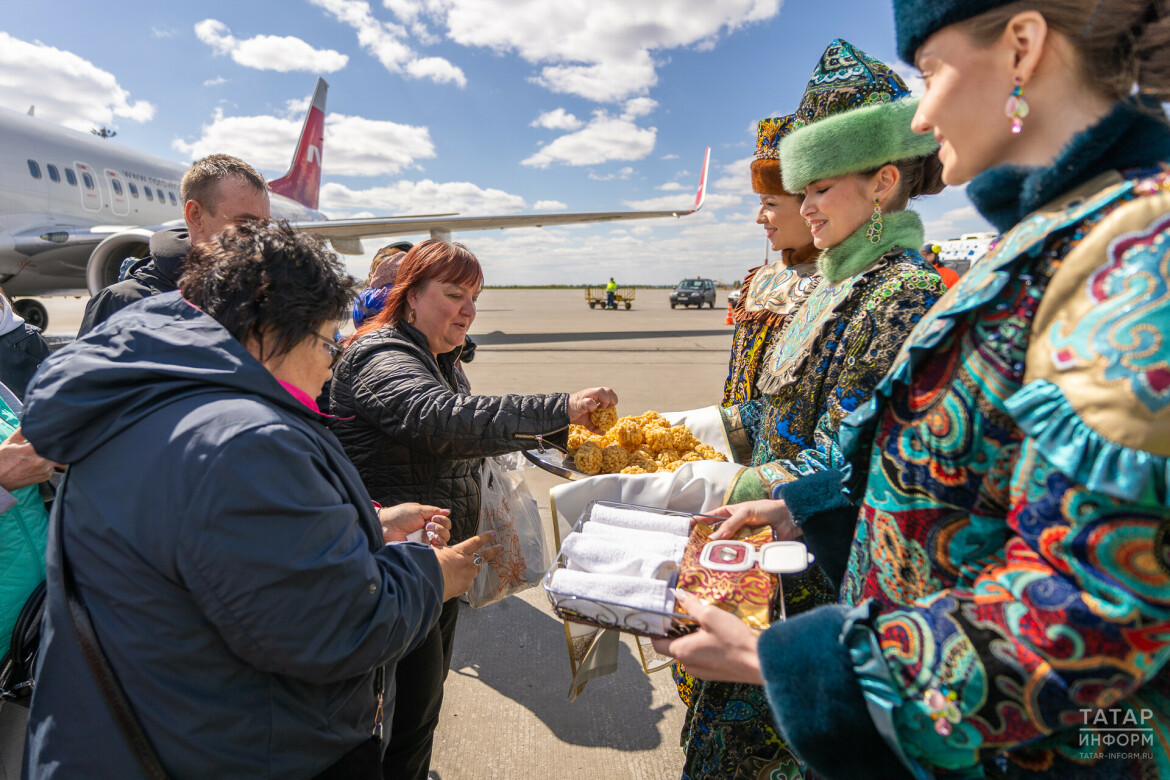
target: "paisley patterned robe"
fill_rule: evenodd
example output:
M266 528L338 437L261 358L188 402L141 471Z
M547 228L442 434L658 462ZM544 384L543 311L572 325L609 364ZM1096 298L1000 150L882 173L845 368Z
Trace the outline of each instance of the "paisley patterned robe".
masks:
M840 461L836 432L843 417L867 400L888 369L906 336L946 289L936 272L914 251L894 249L857 275L833 284L824 280L786 323L783 338L773 339L759 383L773 392L760 400L725 409L726 427L740 462L750 461L753 467L744 471L730 491L728 503L767 496L773 482L786 482ZM773 726L764 688L759 686L697 681L683 734L687 754L683 778L801 778L801 765ZM789 616L836 600L836 590L818 567L802 574L783 576L784 606Z
M776 718L800 755L829 777L848 777L864 768L874 776L893 776L900 762L917 777L1170 778L1170 339L1170 171L1148 169L1098 175L1022 220L920 322L872 398L842 424L840 438L843 459L853 467L845 487L863 498L841 596L849 607L826 607L772 629L761 639L760 658ZM893 755L879 766L830 749L825 733L857 745L875 732ZM804 729L808 703L797 694L807 685L836 701L858 700ZM817 512L789 505L805 515L805 536L817 533Z
M919 327L874 402L849 423L861 441L873 435L867 488L842 595L849 604L872 598L882 611L872 622L895 689L907 700L892 722L910 762L963 772L983 763L1037 776L1164 777L1170 773L1170 676L1170 561L1165 542L1170 520L1165 470L1170 438L1170 174L1120 181L1114 173L1090 184L1012 230ZM1133 725L1132 737L1151 742L1111 760L1100 737L1130 733L1088 727ZM927 703L930 691L945 691L955 703L953 722L937 730L938 710Z

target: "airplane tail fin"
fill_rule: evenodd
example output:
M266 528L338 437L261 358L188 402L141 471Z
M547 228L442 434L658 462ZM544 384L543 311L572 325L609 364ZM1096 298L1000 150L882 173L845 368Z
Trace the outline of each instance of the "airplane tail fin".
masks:
M290 168L285 175L269 183L270 191L292 199L314 210L318 209L325 117L326 94L329 86L323 79L318 78L313 96Z

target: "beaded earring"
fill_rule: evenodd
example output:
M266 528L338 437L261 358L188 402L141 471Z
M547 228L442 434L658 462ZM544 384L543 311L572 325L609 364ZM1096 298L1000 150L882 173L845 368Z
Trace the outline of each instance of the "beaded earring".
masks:
M882 211L879 199L875 198L874 205L874 209L867 232L867 236L872 245L880 243L883 231Z
M1030 108L1023 94L1021 79L1017 76L1015 80L1015 86L1005 105L1005 115L1012 120L1011 129L1012 134L1021 134L1023 126L1023 119L1029 115Z

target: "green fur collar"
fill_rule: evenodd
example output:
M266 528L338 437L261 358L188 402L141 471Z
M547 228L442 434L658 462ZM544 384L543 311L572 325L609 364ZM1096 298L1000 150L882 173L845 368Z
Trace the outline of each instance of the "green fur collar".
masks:
M880 242L876 244L871 243L867 235L869 222L864 223L851 235L841 243L823 251L816 261L818 272L832 284L859 274L895 247L914 249L924 243L924 227L918 214L912 211L901 211L883 214L883 230Z

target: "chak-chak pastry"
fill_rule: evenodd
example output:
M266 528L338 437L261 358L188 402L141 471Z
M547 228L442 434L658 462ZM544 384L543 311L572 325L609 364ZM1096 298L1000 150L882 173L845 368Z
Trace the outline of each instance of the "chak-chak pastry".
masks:
M615 473L626 467L630 458L628 451L618 444L613 444L604 448L602 455L601 471L605 473Z
M579 471L588 475L595 475L600 473L603 459L602 450L595 444L591 440L583 443L577 451L575 457L576 466Z
M612 407L596 409L590 413L590 419L596 428L604 432L608 432L618 421L616 408Z

